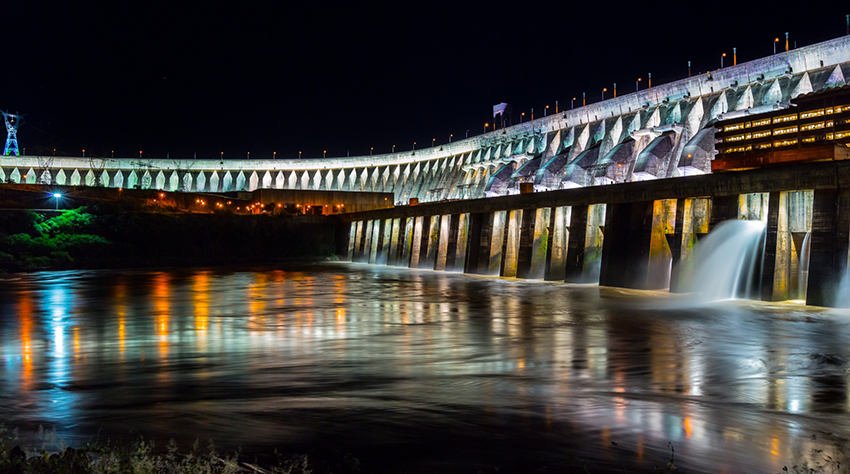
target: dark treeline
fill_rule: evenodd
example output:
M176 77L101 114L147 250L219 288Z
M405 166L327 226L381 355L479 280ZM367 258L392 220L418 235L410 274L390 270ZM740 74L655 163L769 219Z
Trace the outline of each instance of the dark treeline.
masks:
M51 218L31 211L0 211L0 271L12 272L51 269L102 268L165 266L255 264L281 261L329 259L335 257L336 221L332 218L304 216L235 215L228 213L202 214L140 212L123 208L119 204L106 203L66 211Z

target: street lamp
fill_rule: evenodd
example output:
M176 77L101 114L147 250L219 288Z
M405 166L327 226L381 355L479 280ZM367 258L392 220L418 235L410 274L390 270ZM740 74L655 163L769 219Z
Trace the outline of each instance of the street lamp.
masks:
M556 99L555 104L556 108L555 106L556 115L558 112L558 102Z
M326 156L326 150L323 150L323 158L327 157Z
M273 159L276 159L276 152L277 151L273 152Z
M82 149L82 157L85 157L85 149Z
M370 147L370 156L374 154L373 153L374 147Z
M549 105L546 105L544 109L544 117L546 117L548 113L548 111Z
M582 106L586 106L586 94L584 91L582 94Z
M534 118L534 110L535 109L531 108L531 119L533 122Z
M484 128L484 133L486 133L489 126L489 123L485 123Z
M435 140L437 139L433 138L432 139L432 147L436 146L435 145Z
M521 122L522 124L525 114L523 111L521 114Z
M576 99L574 96L571 100L571 109L574 109L574 102Z
M638 78L636 81L636 91L640 90L639 89L639 84L642 80L642 78Z
M298 158L301 159L302 155L302 151L299 151L298 154Z
M773 44L773 54L776 54L776 46L779 41L779 39L780 38L776 37Z
M726 57L726 53L723 53L721 56L721 69L723 68L724 64L724 58Z
M452 141L453 134L450 134L449 137L449 143L453 142Z
M142 152L140 149L139 154L140 160L142 157Z
M392 145L392 153L396 152L395 151L395 145Z
M613 93L615 99L617 96L617 87L616 83L613 83Z
M58 193L54 193L53 196L55 199L55 210L58 210L58 202L62 195Z
M648 88L651 88L651 73L648 73Z
M607 93L607 88L603 88L601 96L603 101L604 101L604 95L606 91Z

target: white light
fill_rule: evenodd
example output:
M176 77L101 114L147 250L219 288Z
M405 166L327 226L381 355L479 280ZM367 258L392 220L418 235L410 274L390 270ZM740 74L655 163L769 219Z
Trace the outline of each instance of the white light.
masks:
M57 198L61 198L61 194L57 193L53 194L53 197L59 199Z

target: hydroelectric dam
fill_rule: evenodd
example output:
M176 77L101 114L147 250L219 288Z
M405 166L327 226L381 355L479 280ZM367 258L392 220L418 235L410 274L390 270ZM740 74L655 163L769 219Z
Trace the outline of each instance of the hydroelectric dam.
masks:
M350 261L511 277L587 283L626 288L699 291L699 262L693 247L725 221L756 221L764 226L753 242L755 249L728 262L748 275L743 281L736 275L728 297L744 295L768 301L804 298L810 305L837 306L850 282L847 272L850 237L850 90L850 35L639 91L437 147L385 155L303 160L239 160L97 159L31 156L3 157L0 163L0 181L215 193L269 189L392 193L397 208L340 214L346 237L338 252Z
M407 204L413 197L423 202L502 196L519 193L519 183L532 183L536 192L687 176L709 173L714 155L715 131L713 123L724 118L787 107L792 98L828 87L844 86L850 70L850 35L716 70L609 99L440 146L390 154L325 159L271 160L201 159L194 160L18 156L0 156L0 182L18 182L202 192L252 191L259 188L341 191L393 192L396 205Z

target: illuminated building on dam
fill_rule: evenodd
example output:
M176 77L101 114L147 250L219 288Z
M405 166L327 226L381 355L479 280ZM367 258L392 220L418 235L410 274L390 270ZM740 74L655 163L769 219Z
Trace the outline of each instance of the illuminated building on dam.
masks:
M0 157L0 180L7 182L45 183L204 192L252 191L258 188L393 192L396 204L406 204L412 197L424 202L519 194L519 183L533 183L535 192L710 173L715 150L715 121L790 107L791 98L822 89L846 85L850 70L850 35L840 38L705 73L548 116L453 143L412 151L361 157L285 160L182 160L160 159L9 156Z

